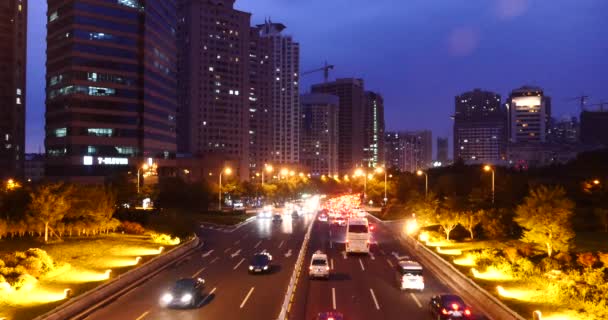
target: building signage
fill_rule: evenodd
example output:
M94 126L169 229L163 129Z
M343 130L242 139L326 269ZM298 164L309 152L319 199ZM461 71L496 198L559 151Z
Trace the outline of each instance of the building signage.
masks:
M100 165L128 165L129 163L129 159L127 158L122 158L104 157L100 157L84 156L83 159L83 163L85 166Z

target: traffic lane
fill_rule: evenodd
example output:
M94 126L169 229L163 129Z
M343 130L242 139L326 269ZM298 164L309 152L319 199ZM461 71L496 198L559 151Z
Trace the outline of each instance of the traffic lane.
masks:
M201 276L208 281L213 278L222 279L225 274L233 270L231 257L235 252L231 251L235 245L240 246L244 255L252 255L255 250L246 245L244 240L248 239L248 233L257 235L257 225L249 224L247 228L243 227L238 233L226 233L218 231L204 232L205 245L203 250L197 250L183 260L177 261L177 265L169 268L141 285L102 309L98 310L88 318L93 319L134 319L133 314L144 315L148 318L163 317L164 311L159 309L157 301L164 290L177 279L186 277ZM288 241L291 235L285 234L280 238L276 241ZM205 269L204 263L217 266L216 273L213 268ZM299 236L303 239L303 233L298 232ZM161 310L160 315L154 314ZM273 245L272 240L267 245ZM183 311L179 316L185 316ZM236 241L243 241L242 245Z

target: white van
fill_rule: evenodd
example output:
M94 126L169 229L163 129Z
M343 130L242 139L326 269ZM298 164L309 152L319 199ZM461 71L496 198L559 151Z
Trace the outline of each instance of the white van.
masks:
M369 231L369 226L367 218L350 218L347 223L345 247L346 253L369 253L370 249L371 235Z
M397 280L400 290L416 290L423 291L424 287L423 268L418 262L410 260L403 260L398 262L397 269Z

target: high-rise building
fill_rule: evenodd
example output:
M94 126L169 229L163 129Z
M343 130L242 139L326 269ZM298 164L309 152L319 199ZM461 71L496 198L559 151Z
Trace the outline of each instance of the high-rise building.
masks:
M506 105L508 114L508 132L509 142L514 144L531 143L542 143L546 142L551 118L551 101L550 97L546 96L541 88L529 86L525 86L518 89L513 90L510 95Z
M190 154L196 157L200 157L206 162L210 172L217 172L228 163L236 163L235 172L241 179L248 179L250 162L249 157L250 144L249 123L250 111L250 56L251 42L250 13L242 12L234 9L234 0L178 0L179 27L177 31L179 53L178 66L179 123L178 144L180 153Z
M601 110L597 111L584 111L581 113L580 134L580 139L582 143L589 145L595 145L608 147L608 111Z
M454 134L454 159L461 159L467 162L497 162L501 160L505 157L506 149L506 113L501 105L501 96L492 92L476 89L455 97Z
M431 131L425 130L426 131L403 132L385 132L385 147L386 167L405 172L414 172L419 169L425 169L430 167L432 162L432 147L433 143Z
M334 95L339 97L339 119L338 132L339 136L338 141L338 168L339 174L351 174L355 168L363 165L364 133L363 126L365 99L364 84L362 79L348 78L345 78L334 81L321 84L312 85L312 93L325 93Z
M27 0L5 0L0 3L0 140L0 178L23 177L25 142L25 125L26 53L27 17Z
M328 175L332 176L338 174L338 125L339 97L328 94L308 94L301 96L302 109L301 140L300 144L301 148L300 156L301 160L301 165L307 168L313 176Z
M295 164L299 163L300 139L300 127L299 76L299 44L290 36L283 33L286 26L280 23L274 23L267 20L264 24L258 25L261 46L267 46L270 53L269 63L271 67L272 77L270 85L271 93L270 105L272 118L273 136L273 162L281 164Z
M47 176L52 178L86 182L101 182L106 177L118 172L132 171L148 158L154 158L161 172L173 169L176 151L176 59L175 33L177 20L174 0L149 0L141 1L123 0L111 2L94 2L83 0L48 0L47 25L46 126Z
M448 138L438 137L437 140L437 156L436 160L439 162L443 165L444 165L448 164L449 160L448 152L449 148Z
M369 91L365 92L364 121L364 166L371 168L384 166L384 130L385 126L384 117L384 104L383 97L377 93Z

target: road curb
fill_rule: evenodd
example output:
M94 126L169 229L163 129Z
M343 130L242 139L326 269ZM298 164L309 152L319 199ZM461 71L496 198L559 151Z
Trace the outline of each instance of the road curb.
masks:
M308 228L307 232L305 236L291 277L287 289L283 304L282 303L281 311L277 319L278 320L287 320L287 319L295 298L295 293L298 281L301 274L304 258L310 239L312 228L316 220L313 220Z

